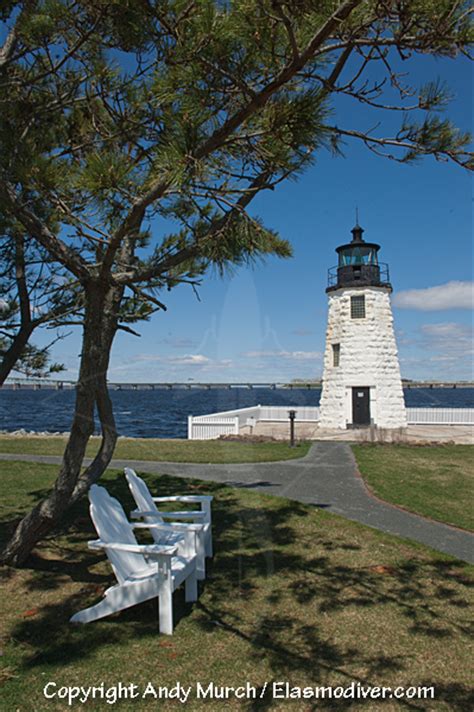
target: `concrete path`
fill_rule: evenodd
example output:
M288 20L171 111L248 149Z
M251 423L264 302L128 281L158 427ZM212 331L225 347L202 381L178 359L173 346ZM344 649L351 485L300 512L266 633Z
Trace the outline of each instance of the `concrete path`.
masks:
M474 563L474 535L447 525L429 520L380 501L371 495L357 472L356 462L348 443L320 441L314 444L304 458L282 462L233 464L193 464L140 461L113 460L110 466L122 469L125 465L144 472L168 474L180 477L214 481L237 487L246 487L323 508L328 511L388 533L411 539L468 562ZM18 460L56 464L62 459L56 456L20 455L0 454L0 460Z

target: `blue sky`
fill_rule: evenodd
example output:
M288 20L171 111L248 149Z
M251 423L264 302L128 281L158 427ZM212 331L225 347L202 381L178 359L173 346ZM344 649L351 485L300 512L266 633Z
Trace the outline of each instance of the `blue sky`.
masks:
M182 285L163 297L169 311L156 314L150 323L140 325L141 339L120 332L114 344L109 380L146 382L171 381L279 381L296 378L317 378L321 376L327 311L327 269L336 264L335 247L350 239L357 205L366 240L381 244L379 260L389 263L393 292L394 318L402 376L415 379L472 379L472 178L463 168L428 158L413 165L404 165L372 155L363 145L352 142L345 145L345 158L336 158L322 151L314 164L298 181L282 184L274 191L260 195L250 210L292 243L295 256L286 260L270 259L252 269L240 269L224 280L212 275L204 279L198 302L191 289ZM462 129L472 130L472 68L462 57L453 61L422 58L414 62L416 83L440 77L447 81L455 97L447 113ZM80 334L78 329L53 347L53 357L66 365L65 378L77 377ZM374 125L374 115L361 105L337 104L337 121L346 128L368 128ZM36 343L45 343L51 334L36 337Z

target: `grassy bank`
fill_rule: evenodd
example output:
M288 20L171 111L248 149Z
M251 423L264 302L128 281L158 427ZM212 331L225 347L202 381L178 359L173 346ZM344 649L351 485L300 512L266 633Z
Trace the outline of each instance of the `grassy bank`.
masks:
M376 495L384 500L401 506L409 510L443 522L474 531L474 514L472 504L474 492L474 447L467 445L447 445L418 447L399 445L374 445L353 445L354 451L360 471L366 482Z
M86 543L94 535L85 504L78 507L74 525L43 542L23 570L4 570L1 586L2 709L25 712L69 709L64 702L44 699L42 691L46 682L68 685L135 683L142 689L149 680L158 685L201 684L238 685L249 682L261 692L266 681L289 681L293 686L338 685L435 686L435 702L412 701L383 703L384 712L409 709L464 710L473 708L469 698L469 633L467 623L470 566L305 505L244 490L195 481L186 487L213 493L215 557L198 604L185 604L181 592L174 596L176 629L172 638L157 635L156 603L150 602L84 627L68 624L69 615L97 600L113 578L102 554L87 550ZM3 462L0 474L2 508L0 514L4 537L15 519L42 496L55 478L56 467ZM313 701L272 701L267 695L262 701L227 699L225 707L230 710L313 710ZM173 478L143 475L155 493L183 492L184 482ZM129 509L132 505L122 476L109 471L103 482ZM135 700L117 705L123 710L176 710L179 703ZM197 700L193 696L187 706L195 712L223 710L223 700ZM357 709L366 712L382 709L376 703L357 702ZM88 709L108 710L111 706L104 701L88 704ZM351 700L337 700L336 709L352 709ZM334 709L334 704L319 702L316 709Z
M120 459L202 463L239 463L287 460L304 456L308 451L310 443L299 443L292 449L287 442L263 442L254 443L219 440L196 441L172 439L165 440L159 439L120 438L114 454L115 458ZM1 435L0 440L0 452L18 454L62 455L67 438L59 436L46 437ZM99 447L101 438L95 437L90 440L87 451L88 457L94 457Z

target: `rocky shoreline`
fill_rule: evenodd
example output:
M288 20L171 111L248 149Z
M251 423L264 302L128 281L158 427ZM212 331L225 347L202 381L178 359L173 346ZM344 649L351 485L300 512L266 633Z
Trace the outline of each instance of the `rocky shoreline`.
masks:
M12 431L4 430L0 430L0 437L47 437L53 437L64 438L69 437L70 434L69 431L37 431L21 429ZM119 439L123 438L132 439L138 439L136 438L131 438L131 436L119 436ZM100 433L96 433L91 437L100 437Z
M0 436L17 437L41 437L39 436L47 437L51 437L55 436L60 437L64 437L69 436L69 432L51 431L31 431L23 429L19 429L12 431L4 430L0 430Z

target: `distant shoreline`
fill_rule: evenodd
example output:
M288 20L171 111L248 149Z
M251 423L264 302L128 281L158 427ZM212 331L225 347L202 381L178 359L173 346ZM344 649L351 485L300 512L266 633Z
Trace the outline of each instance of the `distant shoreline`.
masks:
M0 431L0 438L36 438L34 437L43 438L52 438L65 439L69 437L70 433L66 431L66 432L33 431L20 430L11 431L3 430ZM157 437L155 438L139 437L124 435L119 435L117 439L138 440L144 440L146 441L154 439L159 440L173 440L185 439L183 438L163 438ZM91 436L91 439L101 439L101 433L96 433Z
M108 383L108 389L111 391L178 390L190 391L195 390L258 390L262 389L279 390L317 390L322 388L322 381L305 380L288 382L281 381L267 382L196 382L192 381L182 382L126 382ZM25 381L19 379L11 382L7 382L0 386L0 391L57 390L75 390L77 383L72 381L51 380ZM444 381L429 380L419 381L402 379L402 389L470 389L474 388L474 381Z

